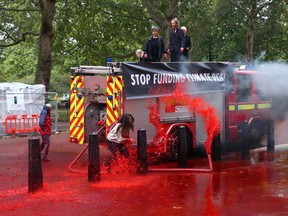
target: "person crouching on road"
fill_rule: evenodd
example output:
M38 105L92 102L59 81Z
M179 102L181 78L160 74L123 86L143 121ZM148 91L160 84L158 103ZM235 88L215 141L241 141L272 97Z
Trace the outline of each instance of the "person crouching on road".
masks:
M126 145L124 144L131 143L131 139L129 135L130 130L134 130L134 117L130 114L124 114L118 121L115 125L113 125L110 131L107 136L107 143L108 147L112 154L112 159L114 159L117 155L118 154L123 156L127 158L129 155L128 149L124 146ZM109 167L110 165L110 161L108 165Z
M52 125L51 122L51 116L50 114L52 109L52 105L51 104L48 104L44 105L42 110L40 114L39 125L39 131L41 135L42 139L41 148L41 159L44 161L51 161L47 158L48 156L50 144L51 128Z

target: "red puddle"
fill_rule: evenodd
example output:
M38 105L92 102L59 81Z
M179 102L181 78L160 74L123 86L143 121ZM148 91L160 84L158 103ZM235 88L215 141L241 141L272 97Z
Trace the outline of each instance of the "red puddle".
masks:
M261 161L262 163L251 166L250 162L233 159L227 162L223 161L216 163L217 172L211 174L163 173L150 173L144 176L136 175L136 161L134 157L126 158L119 157L112 163L110 173L101 173L101 181L89 184L83 174L69 173L66 164L60 162L65 158L72 159L63 153L70 148L60 143L54 143L64 149L59 161L52 161L43 165L44 185L42 190L33 194L28 194L28 187L22 185L9 190L0 191L0 214L7 215L56 215L60 213L64 215L186 215L275 215L286 215L287 211L288 184L287 177L287 152L281 155L285 160L273 165L267 154L258 154L254 156L254 160L252 164ZM215 110L199 98L193 98L183 95L181 90L177 88L171 97L166 97L163 102L168 105L175 104L184 105L188 104L190 110L202 116L206 123L206 130L209 136L206 142L206 147L211 145L211 141L215 132L219 132L220 125L215 116ZM15 162L16 154L13 158L7 157L9 161L2 164L2 170L9 171L5 177L6 181L16 182L27 177L27 170L19 168L24 160L16 159L20 163ZM167 137L159 123L159 117L157 105L151 104L150 120L157 129L156 139L161 143ZM11 175L10 170L14 171L17 166L17 178ZM52 146L51 157L55 153ZM101 167L102 172L105 167Z
M214 135L218 135L221 127L218 118L217 118L215 109L207 103L201 98L193 98L192 96L185 94L185 84L177 85L175 90L171 96L165 96L159 98L160 102L164 103L166 107L166 111L169 111L169 107L174 107L177 105L182 105L187 106L190 112L200 115L203 119L205 124L205 128L207 133L207 139L205 143L206 152L211 154L211 146ZM164 125L160 123L160 117L158 104L150 104L149 108L150 112L149 117L150 123L156 127L156 134L153 140L153 144L154 144L161 148L164 144L169 138L166 133L167 129Z
M145 178L142 177L144 176L138 175L129 175L129 176L121 174L122 173L117 173L112 175L110 174L106 174L102 175L101 180L101 181L94 183L90 184L90 187L95 189L104 188L128 188L132 189L136 187L143 186L148 186L156 179L155 176L145 176Z
M280 163L265 161L251 166L249 161L238 160L233 156L229 159L215 163L216 171L210 174L196 173L150 173L144 176L130 173L136 169L135 165L130 165L129 159L123 158L120 166L115 165L112 172L101 175L101 181L89 184L86 175L74 173L69 173L66 164L60 161L71 158L71 155L62 154L57 161L53 159L54 152L52 147L51 158L51 162L43 164L44 184L43 190L29 195L27 187L18 185L14 189L1 191L0 208L0 215L60 215L106 215L185 215L287 215L287 199L288 195L287 188L287 154L281 154L282 159ZM27 178L27 170L21 169L18 174L20 178ZM63 143L56 143L64 149L68 150L70 146ZM12 169L20 165L11 162L6 165ZM22 159L27 160L26 154ZM13 179L9 181L18 181Z
M134 155L131 155L127 158L118 154L117 154L116 158L112 159L111 162L110 168L111 168L110 174L114 174L129 175L136 173L137 168L136 159Z

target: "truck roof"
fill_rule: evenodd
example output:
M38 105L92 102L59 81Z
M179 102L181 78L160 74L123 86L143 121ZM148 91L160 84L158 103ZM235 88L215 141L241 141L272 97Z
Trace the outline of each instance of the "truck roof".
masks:
M115 67L113 66L115 65L103 66L87 66L81 65L77 67L70 67L70 68L76 76L77 75L109 75L121 72L121 68Z

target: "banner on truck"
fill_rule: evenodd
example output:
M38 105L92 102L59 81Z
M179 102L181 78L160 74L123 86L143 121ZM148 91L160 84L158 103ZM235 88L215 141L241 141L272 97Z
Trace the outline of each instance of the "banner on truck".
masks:
M185 85L185 87L189 93L194 92L224 90L225 88L225 77L227 72L231 69L227 64L221 63L170 63L160 62L162 63L122 63L122 70L124 81L124 91L126 99L147 98L162 96L171 94L175 89L177 85Z

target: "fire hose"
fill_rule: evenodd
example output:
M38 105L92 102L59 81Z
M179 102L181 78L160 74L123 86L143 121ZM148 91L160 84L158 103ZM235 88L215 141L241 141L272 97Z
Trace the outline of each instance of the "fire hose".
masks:
M85 152L89 146L90 145L85 146L85 148L83 148L83 149L69 165L68 168L69 171L79 173L86 173L86 172L74 169L73 166L81 157ZM97 132L98 134L103 131L106 127L106 125L103 125Z

